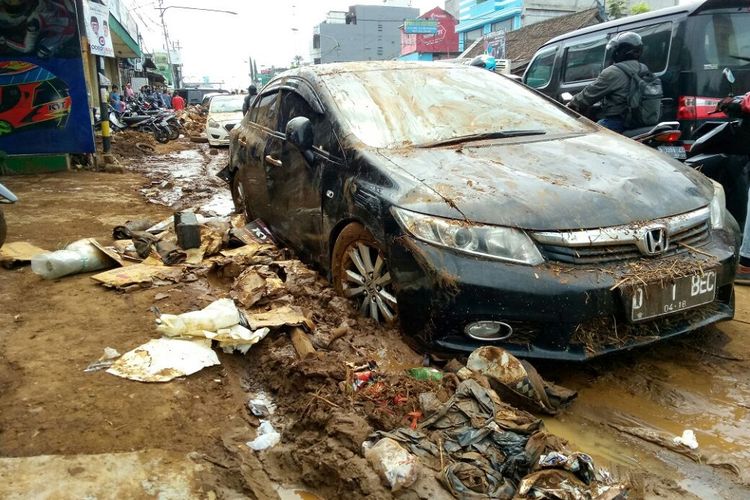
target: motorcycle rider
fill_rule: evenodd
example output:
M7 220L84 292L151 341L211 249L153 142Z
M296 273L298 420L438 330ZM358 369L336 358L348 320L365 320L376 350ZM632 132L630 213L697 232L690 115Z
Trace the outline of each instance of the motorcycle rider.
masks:
M613 64L604 69L594 82L585 87L581 92L574 96L568 106L577 110L585 110L597 103L601 102L601 119L597 122L603 126L619 133L623 133L628 125L627 116L629 109L628 100L631 86L630 77L621 69L614 64L619 63L627 66L632 72L640 74L649 73L648 67L639 61L643 51L643 43L639 34L632 32L625 32L615 36L607 45L607 51L612 53Z

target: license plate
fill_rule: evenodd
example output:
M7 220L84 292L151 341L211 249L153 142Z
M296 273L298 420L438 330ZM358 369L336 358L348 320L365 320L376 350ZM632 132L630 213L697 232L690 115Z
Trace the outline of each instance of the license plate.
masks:
M686 153L684 148L680 146L658 146L657 149L662 152L676 159L682 160L686 159Z
M632 290L624 295L626 307L629 307L631 322L637 322L674 313L709 303L714 301L716 292L716 271L707 271L702 274L679 278L671 283L635 286Z

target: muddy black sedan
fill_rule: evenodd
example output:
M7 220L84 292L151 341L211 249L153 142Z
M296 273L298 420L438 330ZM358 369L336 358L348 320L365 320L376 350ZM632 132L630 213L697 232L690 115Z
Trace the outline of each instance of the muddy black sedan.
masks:
M482 345L499 345L520 356L577 360L657 341L734 317L733 284L738 243L738 226L726 211L721 186L657 152L604 129L515 82L482 69L443 63L370 62L309 66L286 72L266 85L241 124L231 132L230 163L224 172L238 209L266 222L276 237L329 276L338 292L354 301L362 314L384 322L399 322L403 332L422 349L434 352L469 352Z

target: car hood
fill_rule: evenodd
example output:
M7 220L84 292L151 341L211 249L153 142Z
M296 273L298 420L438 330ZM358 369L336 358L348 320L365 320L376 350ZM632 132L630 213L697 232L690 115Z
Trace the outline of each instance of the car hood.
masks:
M212 113L208 115L208 119L212 119L217 122L221 123L230 122L239 122L243 116L241 112L226 112L224 113Z
M455 146L401 150L380 150L392 168L400 169L402 178L410 178L411 182L400 183L400 192L393 201L396 205L415 211L444 217L463 218L476 222L538 230L586 229L628 224L687 212L707 205L713 195L713 186L706 177L657 151L607 131L591 134L562 138L551 137L508 139Z

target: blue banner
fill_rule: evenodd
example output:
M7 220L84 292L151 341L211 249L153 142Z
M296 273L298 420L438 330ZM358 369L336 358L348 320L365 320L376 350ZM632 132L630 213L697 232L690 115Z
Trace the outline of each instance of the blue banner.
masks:
M0 150L12 154L89 153L95 148L85 79L76 9L74 0L32 0L21 2L0 2Z

